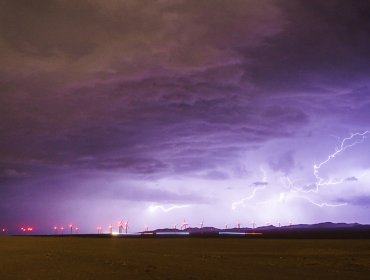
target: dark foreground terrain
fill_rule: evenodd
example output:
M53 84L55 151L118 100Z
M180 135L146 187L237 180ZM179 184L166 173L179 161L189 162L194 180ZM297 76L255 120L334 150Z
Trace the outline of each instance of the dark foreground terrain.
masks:
M238 238L116 238L66 237L0 237L0 279L137 279L370 279L370 239L337 239L333 240L325 239L260 239Z

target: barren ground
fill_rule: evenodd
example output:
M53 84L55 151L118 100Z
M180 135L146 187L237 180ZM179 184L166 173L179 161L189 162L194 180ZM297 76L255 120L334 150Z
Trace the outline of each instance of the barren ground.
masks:
M0 237L0 280L23 279L135 279L290 279L370 279L370 239L344 240L274 239L220 238L115 238L62 237Z

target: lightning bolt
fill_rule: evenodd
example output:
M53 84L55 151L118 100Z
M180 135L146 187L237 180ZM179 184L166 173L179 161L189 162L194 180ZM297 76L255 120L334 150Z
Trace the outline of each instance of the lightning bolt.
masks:
M149 206L148 210L151 212L156 212L154 211L160 210L164 212L169 212L176 209L179 209L191 207L191 205L180 205L172 204L167 206L165 205L153 205Z
M288 191L281 193L278 199L274 198L266 201L259 202L256 204L267 204L278 201L282 202L287 197L295 198L299 198L303 199L316 206L321 208L326 207L339 207L349 205L346 203L327 203L329 202L318 203L313 200L305 195L293 195L296 194L318 193L321 186L335 185L343 183L346 179L331 179L333 178L325 179L320 177L319 173L321 168L337 157L339 155L344 152L348 149L358 144L363 143L366 138L370 133L367 129L366 131L362 132L355 133L351 133L350 136L343 139L333 153L328 155L326 159L319 163L313 165L313 174L316 180L315 182L306 185L306 187L297 187L295 183L287 176L280 178L281 183L287 187ZM238 206L245 203L245 201L253 198L258 190L264 189L264 187L260 187L254 189L251 195L239 201L232 204L232 208L234 209ZM364 177L369 171L367 171L362 174L358 177L360 178ZM314 186L314 188L307 189L307 186ZM340 138L337 139L340 141Z
M334 153L330 154L327 158L327 159L323 161L318 164L314 164L313 169L313 173L317 181L316 184L316 190L314 191L318 192L320 186L334 185L339 184L344 182L344 179L336 180L331 179L327 180L326 180L319 176L320 168L327 164L333 159L349 148L361 143L363 143L366 138L366 137L370 132L368 131L364 131L366 132L358 133L353 133L348 137L343 139L339 147L336 148ZM360 139L359 140L351 141L356 137L360 137Z
M287 185L291 192L302 193L318 193L321 186L335 185L343 183L346 179L323 179L319 174L320 169L327 164L332 160L345 151L349 148L361 143L363 143L367 136L370 132L367 130L361 133L353 133L348 137L345 138L341 141L340 146L335 149L334 153L328 155L326 159L318 164L314 164L313 169L313 174L317 181L310 185L315 185L315 188L306 190L302 187L300 188L296 187L293 181L289 177L285 177L285 184ZM323 202L325 203L317 203L312 200L306 196L295 196L302 198L306 200L312 204L322 208L323 207L338 207L347 205L347 203L334 204ZM361 177L365 176L369 171L367 171L360 176ZM360 139L356 139L356 138L360 137ZM355 142L351 140L355 139Z
M238 201L232 203L232 210L234 210L240 206L243 205L245 205L246 201L250 200L254 198L258 190L262 190L266 188L266 185L259 187L255 187L252 192L249 196L245 197Z
M301 198L311 203L312 204L321 208L326 207L339 207L348 205L347 203L343 203L333 204L325 202L321 203L314 202L314 201L309 198L305 196L297 196L295 197Z
M264 170L262 166L260 166L260 171L262 174L261 182L264 183L262 186L255 186L252 191L252 192L249 196L245 197L238 201L233 202L231 206L232 210L234 210L240 206L243 205L245 205L246 201L250 200L254 198L257 192L257 191L261 190L266 189L267 183L267 174L265 170Z
M275 198L257 203L259 205L269 204L275 202L282 202L290 198L298 198L303 199L316 206L321 208L326 207L339 207L349 205L346 203L329 203L325 202L321 203L318 203L306 196L300 195L296 195L289 193L280 193L280 194L278 199Z

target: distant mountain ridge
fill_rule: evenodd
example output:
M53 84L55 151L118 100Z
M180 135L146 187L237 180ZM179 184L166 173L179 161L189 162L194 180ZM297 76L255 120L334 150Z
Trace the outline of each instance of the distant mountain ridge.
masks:
M277 231L282 230L286 231L293 230L317 230L340 229L370 229L370 225L365 225L357 223L341 223L325 222L314 224L300 224L284 226L279 227L272 225L258 227L254 228L244 227L237 228L237 227L226 229L221 229L213 227L201 227L203 228L195 227L191 227L184 229L178 229L168 228L158 229L151 231L147 231L152 233L163 232L179 232L200 233L205 232L203 233L226 232L243 232L252 231L250 232L257 231L261 232L270 231Z

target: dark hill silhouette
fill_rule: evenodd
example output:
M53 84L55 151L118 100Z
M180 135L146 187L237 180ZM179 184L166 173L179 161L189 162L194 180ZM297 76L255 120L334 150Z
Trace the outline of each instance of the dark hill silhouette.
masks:
M172 229L168 228L155 230L147 232L155 235L159 233L177 234L186 233L192 236L219 236L219 234L225 235L226 234L233 236L233 234L238 234L241 236L253 236L253 233L259 233L255 238L370 238L370 225L364 225L356 223L342 223L322 222L324 223L312 224L301 224L277 227L272 225L265 226L254 228L240 228L220 229L213 227L191 227L182 230L178 229Z

